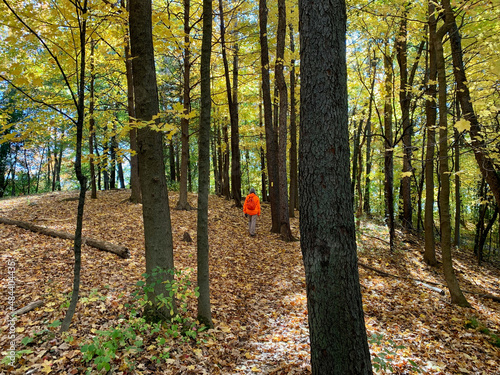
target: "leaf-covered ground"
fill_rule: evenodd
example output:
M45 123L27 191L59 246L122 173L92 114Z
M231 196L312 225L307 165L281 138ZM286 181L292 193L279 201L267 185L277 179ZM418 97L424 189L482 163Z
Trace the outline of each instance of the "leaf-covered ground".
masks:
M143 345L137 350L123 349L112 362L111 374L310 374L305 282L299 242L285 243L270 232L270 207L264 203L256 238L248 237L245 217L228 201L213 195L210 199L209 224L211 283L211 297L215 329L200 334L198 341L170 339L162 346L148 339L148 332L143 333ZM0 350L3 359L10 344L8 339L6 286L7 260L15 260L16 309L36 300L44 300L43 306L20 316L16 324L16 350L23 350L13 368L4 363L0 365L0 374L84 374L94 363L84 362L80 348L102 330L109 330L123 323L129 312L127 306L145 269L141 206L127 203L128 191L99 192L99 200L87 200L84 222L84 235L128 246L132 256L126 260L84 245L83 252L81 298L68 336L61 338L51 323L63 319L72 285L72 241L46 237L12 226L0 225L1 312ZM450 305L448 294L444 295L403 277L444 284L441 272L422 263L422 245L417 241L405 242L399 237L395 254L388 253L387 233L384 227L373 222L361 223L358 240L359 261L366 265L403 278L389 277L363 267L359 268L366 323L373 363L390 364L394 374L416 373L414 363L423 374L499 374L500 349L492 343L500 336L500 303L472 294L465 294L473 308L461 308ZM64 231L74 231L77 202L63 200L77 193L54 193L0 201L0 216L22 220ZM470 253L455 251L455 268L462 288L468 291L500 295L499 269L487 264L479 268ZM196 269L196 211L179 211L171 210L176 268ZM298 218L291 219L292 232L298 237ZM157 364L155 360L160 351L169 355ZM193 242L181 241L185 231L193 237ZM171 208L176 204L177 194L170 193ZM196 207L196 195L190 195L191 204ZM190 307L194 316L195 305L193 300ZM94 366L89 373L98 373Z

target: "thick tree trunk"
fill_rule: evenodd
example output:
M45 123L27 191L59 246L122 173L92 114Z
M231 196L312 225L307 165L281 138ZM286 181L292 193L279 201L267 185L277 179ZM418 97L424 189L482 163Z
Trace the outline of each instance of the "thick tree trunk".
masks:
M441 183L441 190L439 198L440 210L441 249L444 275L451 297L451 302L464 307L470 306L460 288L454 271L452 262L451 239L450 192L450 178L448 162L448 134L447 111L446 75L445 62L443 51L442 36L439 32L436 39L436 56L437 70L439 89L438 93L439 103L439 171Z
M145 243L146 273L150 276L158 266L162 271L174 270L173 247L168 195L163 154L163 146L162 135L149 127L142 127L137 133L140 181L143 201L143 214ZM133 75L136 117L140 121L151 121L158 113L158 97L155 68L152 29L152 5L150 0L131 0L129 17ZM164 286L162 282L154 284L154 291L150 293L148 299L154 303L146 312L146 317L150 320L162 320L170 317L170 310L165 306L161 307L157 304L156 296L165 292ZM171 274L164 271L162 280L173 279ZM152 281L149 277L147 283Z
M203 324L209 327L213 326L211 311L209 279L209 249L208 226L208 207L210 180L210 143L211 109L210 70L211 45L212 27L212 0L203 0L203 30L201 60L201 93L200 124L198 148L199 152L198 164L199 170L197 228L197 281L199 289L198 304L198 320Z
M305 265L310 337L312 374L346 375L351 374L371 374L372 370L364 320L357 264L355 231L349 172L349 154L346 53L345 47L346 13L344 1L318 2L307 0L300 0L299 5L301 28L300 40L301 50L300 166L299 189L300 193L301 245Z

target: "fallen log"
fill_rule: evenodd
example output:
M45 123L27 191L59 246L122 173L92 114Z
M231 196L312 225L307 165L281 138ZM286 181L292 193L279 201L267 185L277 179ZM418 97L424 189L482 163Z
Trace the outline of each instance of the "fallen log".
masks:
M0 217L0 224L13 225L33 232L38 233L52 237L70 240L74 240L74 234L56 230L40 226L27 222ZM118 245L108 242L86 237L82 237L82 245L86 244L97 249L115 254L123 258L130 258L130 251L124 246Z
M15 315L18 316L35 309L36 308L44 304L42 300L38 300L30 303L22 308L19 309L11 313L11 315Z

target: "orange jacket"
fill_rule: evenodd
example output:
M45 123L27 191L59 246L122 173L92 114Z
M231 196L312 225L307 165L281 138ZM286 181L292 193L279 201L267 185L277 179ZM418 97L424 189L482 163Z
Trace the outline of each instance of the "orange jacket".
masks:
M260 201L259 198L254 193L250 193L246 198L243 207L243 211L245 214L252 215L259 215L260 217L261 211ZM256 203L256 205L255 209L251 210L252 209L248 208L248 201L250 196L253 196L253 199Z

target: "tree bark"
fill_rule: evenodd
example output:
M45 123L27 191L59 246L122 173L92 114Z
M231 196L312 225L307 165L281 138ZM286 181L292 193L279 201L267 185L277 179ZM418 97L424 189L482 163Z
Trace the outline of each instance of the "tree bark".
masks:
M294 210L298 208L298 170L297 147L297 124L296 101L295 93L296 89L296 82L295 59L292 57L290 64L291 65L290 74L290 147L289 154L290 164L289 211L289 216L294 217L295 215ZM290 50L293 57L295 52L294 35L294 31L291 22L289 26L290 32Z
M209 279L209 248L208 225L208 207L210 180L210 143L211 109L210 69L211 47L212 25L212 0L203 0L203 30L201 60L201 93L200 124L198 148L199 152L198 164L199 170L197 228L197 281L199 289L198 304L198 320L203 324L209 327L213 326L211 311Z
M179 200L176 206L176 210L190 210L191 208L187 198L188 194L189 154L189 120L188 116L191 110L190 77L191 62L190 59L191 52L190 45L190 35L191 27L189 23L190 19L190 0L184 0L184 46L183 79L183 105L184 111L181 120L181 166L180 177Z
M451 302L460 306L466 307L470 306L461 290L453 268L452 260L451 241L450 193L450 178L448 162L448 133L447 110L446 74L445 63L442 40L443 33L438 33L435 41L437 72L439 88L438 94L439 102L439 171L441 183L441 191L439 196L440 212L441 247L444 276L451 296Z
M412 173L411 160L412 150L411 139L412 133L410 119L410 100L408 82L407 44L407 15L408 11L405 9L401 20L399 33L395 45L397 53L397 59L400 70L400 82L399 99L402 115L402 128L403 134L402 138L403 142L403 173ZM412 220L411 187L411 175L404 175L401 182L401 188L403 204L402 222L403 226L407 231L413 229Z
M131 127L129 134L131 154L130 157L130 182L131 194L129 198L130 202L137 204L142 202L139 177L137 149L137 129L132 125L135 118L134 95L134 89L132 67L132 62L130 50L130 35L129 29L127 26L125 45L124 49L127 87L127 107L129 119L129 124ZM130 0L124 5L125 0L122 0L122 7L129 11Z
M436 51L435 46L437 21L435 17L435 4L431 1L428 2L429 24L429 39L428 43L429 59L429 73L427 85L426 116L427 138L425 164L425 181L426 191L424 220L425 242L424 262L432 266L436 266L437 262L435 249L434 226L434 162L435 138L435 130L437 114L436 111L436 80L437 76L436 65Z
M365 135L366 133L366 161L365 159L366 167L365 187L363 207L363 212L369 217L371 216L370 193L371 176L370 178L372 162L371 159L371 150L372 128L371 121L373 104L375 100L374 95L374 89L375 83L378 58L376 57L374 51L374 55L370 62L370 65L373 70L370 90L369 105Z
M301 227L301 245L305 268L310 336L312 374L371 374L372 370L364 320L357 264L355 231L349 172L349 151L346 52L345 42L346 24L345 1L316 2L311 0L301 0L299 4L300 20L301 71L300 146L299 184Z
M238 75L238 66L237 43L235 46L235 53L233 63L233 88L231 87L231 83L226 45L226 30L224 20L224 13L222 0L219 0L220 23L221 45L222 54L224 69L224 73L229 112L230 116L231 148L231 195L235 202L236 207L241 207L241 176L240 153L239 147L238 114L237 89Z
M278 148L277 139L273 125L273 120L270 83L269 64L269 51L267 33L267 16L268 12L266 0L259 0L259 29L261 52L261 67L262 89L264 112L264 122L266 138L266 154L269 183L269 195L271 206L271 213L272 225L271 232L276 233L280 233L280 229L279 192L278 187L279 177L277 165L278 165Z
M384 185L386 209L386 219L390 237L390 251L394 251L395 234L394 211L394 195L393 186L394 178L393 174L394 162L394 147L392 123L393 118L392 107L393 81L393 57L390 55L386 44L386 50L384 54L385 91L384 106L384 145L385 149L384 154L384 177L385 175Z
M449 0L442 0L442 4L444 9L445 21L449 28L448 35L449 35L452 54L453 68L453 72L457 86L457 94L464 118L471 123L470 132L472 141L471 143L474 150L474 154L480 170L488 183L498 205L500 205L500 172L498 167L488 155L485 149L485 140L481 134L482 130L474 110L465 71L460 33L457 26L454 13Z
M163 154L163 143L161 133L157 132L147 126L137 130L137 135L140 179L143 203L143 214L145 243L146 273L151 276L153 270L158 267L163 271L174 270L172 233L171 226L168 195ZM129 17L130 27L130 35L136 116L139 121L151 121L158 113L159 107L155 68L152 29L152 5L150 0L131 0ZM157 302L156 296L166 291L161 282L154 285L154 291L150 293L148 297L154 304L145 312L148 320L161 320L170 318L170 311L166 306L160 307ZM163 272L164 280L173 279L171 274ZM151 277L146 280L150 283Z
M95 103L95 91L94 87L95 83L94 65L94 54L95 42L93 39L91 42L90 65L90 89L89 112L89 164L91 184L91 199L97 199L97 188L95 172L94 158L93 153L94 147L93 143L95 127L94 111Z
M79 20L79 40L80 44L79 52L80 56L79 67L79 85L77 89L77 98L76 108L77 112L76 131L76 148L74 169L80 186L77 214L76 226L74 238L74 257L73 288L71 300L68 309L61 325L60 332L66 332L69 328L73 316L75 311L79 296L81 263L82 231L87 179L82 170L82 155L83 133L84 122L85 100L86 48L87 10L87 0L83 0L83 4L80 2L75 3L75 10ZM60 158L63 156L61 152Z
M282 240L287 241L293 240L290 226L289 215L289 208L287 182L287 170L286 166L287 156L287 126L288 104L288 96L285 77L284 76L284 57L286 30L286 5L285 0L278 0L278 19L277 42L277 48L275 68L276 83L278 88L279 96L279 125L278 129L279 139L278 146L279 180L280 224L280 232Z

